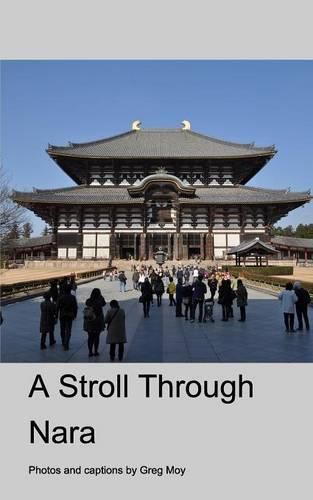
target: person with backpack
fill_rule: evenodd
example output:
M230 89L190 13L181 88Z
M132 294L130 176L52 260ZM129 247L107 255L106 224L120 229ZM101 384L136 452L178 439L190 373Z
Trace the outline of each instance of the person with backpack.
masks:
M104 322L107 326L108 331L107 336L106 343L110 345L110 359L112 362L115 360L116 346L118 344L118 360L121 361L123 360L124 352L124 345L127 341L126 335L125 318L125 314L124 310L120 308L117 300L111 300L110 305L110 310L108 310L104 318Z
M90 297L86 300L84 312L84 322L83 326L84 330L88 333L88 343L89 357L95 356L99 356L99 350L100 334L104 329L104 320L103 307L107 304L101 293L100 289L94 288L91 293Z
M303 319L305 324L307 331L311 330L308 317L308 305L310 304L311 300L310 296L308 291L301 286L301 282L297 281L294 284L294 290L298 300L296 303L296 311L298 322L298 331L303 331Z
M40 318L40 332L41 334L40 349L46 349L46 338L49 334L49 342L52 347L56 342L54 335L54 330L57 319L57 311L56 304L51 301L51 296L49 292L45 292L43 296L43 300L40 305L40 309L41 313Z
M65 351L69 350L69 344L71 336L72 324L73 320L76 318L78 309L77 301L75 296L71 294L71 285L66 285L63 291L58 300L57 305L57 315L60 319L60 330L62 342Z
M248 292L241 279L238 279L237 284L237 289L236 293L237 301L237 305L240 309L240 319L237 321L244 322L246 321L246 309L248 296Z
M127 278L124 272L125 271L121 271L119 275L120 288L120 292L126 292L126 286Z

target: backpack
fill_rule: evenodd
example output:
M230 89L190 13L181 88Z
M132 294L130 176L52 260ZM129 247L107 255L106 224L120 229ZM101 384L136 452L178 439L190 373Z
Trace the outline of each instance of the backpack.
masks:
M94 310L92 306L86 306L84 309L83 313L84 321L90 322L95 320L96 318L96 316Z

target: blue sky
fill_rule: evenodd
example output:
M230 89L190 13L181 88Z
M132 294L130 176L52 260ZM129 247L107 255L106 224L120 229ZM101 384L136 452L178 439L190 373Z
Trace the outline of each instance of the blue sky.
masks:
M47 188L70 186L74 184L49 157L45 151L48 144L65 145L68 141L81 142L103 138L129 130L132 120L140 119L143 127L179 127L183 118L191 121L193 130L215 137L242 143L254 142L258 146L276 145L278 153L249 184L254 186L304 191L313 188L313 61L4 61L1 66L2 113L2 162L9 175L12 187L18 190L30 190L34 187ZM288 217L281 219L280 225L307 223L313 223L313 203L292 212ZM42 230L43 222L29 213L37 235Z

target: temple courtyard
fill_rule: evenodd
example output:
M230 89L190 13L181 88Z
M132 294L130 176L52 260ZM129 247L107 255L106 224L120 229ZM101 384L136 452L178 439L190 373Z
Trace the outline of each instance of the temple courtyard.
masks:
M108 347L105 342L106 332L102 333L100 344L100 357L88 358L87 335L82 329L84 302L94 287L99 287L108 304L114 298L119 300L126 313L126 325L128 341L125 351L125 362L313 362L313 333L299 332L289 335L285 333L280 303L275 296L255 290L249 289L249 304L247 308L247 323L238 322L239 313L238 308L234 305L235 318L225 322L221 322L221 307L216 302L214 308L215 323L191 323L175 316L175 308L169 306L167 294L163 295L163 305L157 308L156 299L150 310L150 318L143 318L142 306L138 301L140 293L131 288L131 280L128 278L129 290L124 293L119 291L119 282L100 279L79 286L77 293L79 308L77 319L73 323L72 338L69 352L64 351L60 342L59 325L55 329L57 344L43 351L39 349L39 305L42 298L38 297L2 307L4 320L1 335L1 362L79 362L96 363L109 362ZM313 310L311 307L309 313L311 323L313 326Z

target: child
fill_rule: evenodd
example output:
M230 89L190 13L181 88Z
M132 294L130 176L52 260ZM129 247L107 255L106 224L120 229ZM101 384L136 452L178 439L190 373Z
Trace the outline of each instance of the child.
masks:
M207 322L209 320L212 322L214 322L213 314L214 300L215 299L209 298L211 299L206 299L204 303L204 317L203 322Z

